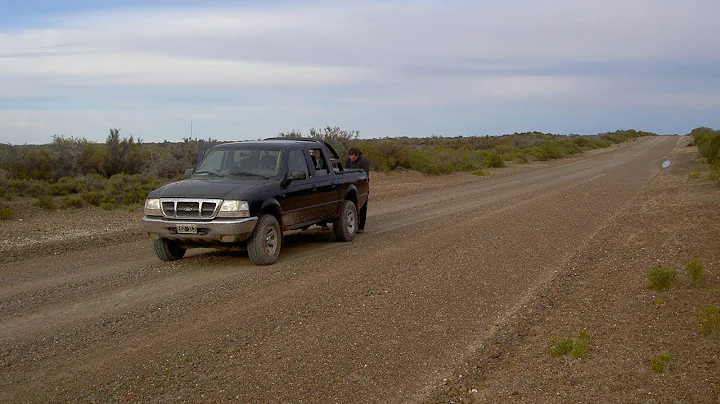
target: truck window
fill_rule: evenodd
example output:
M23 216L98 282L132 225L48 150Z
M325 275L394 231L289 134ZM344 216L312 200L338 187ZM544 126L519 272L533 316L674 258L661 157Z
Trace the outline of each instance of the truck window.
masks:
M311 159L315 167L315 175L329 175L329 171L324 158L320 149L311 149L309 150L311 157Z
M309 175L309 172L306 158L303 150L291 150L289 153L288 162L288 166L289 172L298 171L303 171L308 179Z

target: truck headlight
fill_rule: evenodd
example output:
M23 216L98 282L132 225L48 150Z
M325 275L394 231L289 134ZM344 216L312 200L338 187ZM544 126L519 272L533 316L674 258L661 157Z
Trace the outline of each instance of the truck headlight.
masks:
M147 216L162 216L160 201L159 199L146 199L144 209L144 214Z
M249 217L249 205L246 201L234 200L224 200L220 208L218 215L218 217L231 217L235 218L242 217Z

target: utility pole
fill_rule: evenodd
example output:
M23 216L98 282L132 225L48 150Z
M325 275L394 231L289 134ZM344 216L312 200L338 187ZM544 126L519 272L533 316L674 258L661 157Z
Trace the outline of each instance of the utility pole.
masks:
M193 123L194 122L190 121L190 138L192 141L193 133Z

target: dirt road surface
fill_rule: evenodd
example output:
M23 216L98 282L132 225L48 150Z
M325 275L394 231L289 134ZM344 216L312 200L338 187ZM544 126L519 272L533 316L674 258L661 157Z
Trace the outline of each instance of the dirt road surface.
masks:
M279 262L269 267L252 266L245 253L192 249L183 261L159 262L139 227L140 212L53 213L29 212L23 219L0 224L4 236L0 266L0 402L229 402L264 403L544 402L720 402L720 343L699 333L693 314L698 305L720 304L720 192L716 182L688 178L697 165L697 152L684 137L664 136L644 139L574 159L502 169L489 176L460 175L426 178L414 173L372 174L367 231L350 243L334 242L326 231L286 236ZM549 339L573 334L581 326L592 334L589 358L574 361L553 358L546 352ZM647 271L655 265L675 266L680 272L676 287L660 296L644 287ZM693 258L704 262L706 275L704 286L694 289L683 276L684 265ZM651 372L647 360L662 351L673 352L674 364L665 375Z

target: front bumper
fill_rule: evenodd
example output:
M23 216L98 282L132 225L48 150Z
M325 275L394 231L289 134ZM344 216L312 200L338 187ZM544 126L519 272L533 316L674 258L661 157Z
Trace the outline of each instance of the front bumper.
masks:
M239 219L217 219L209 221L168 220L161 217L143 216L142 221L143 231L147 233L150 238L155 239L164 239L198 243L204 244L211 243L230 243L244 241L250 238L257 222L258 218L254 217ZM177 225L195 225L197 229L197 234L185 234L177 232Z

